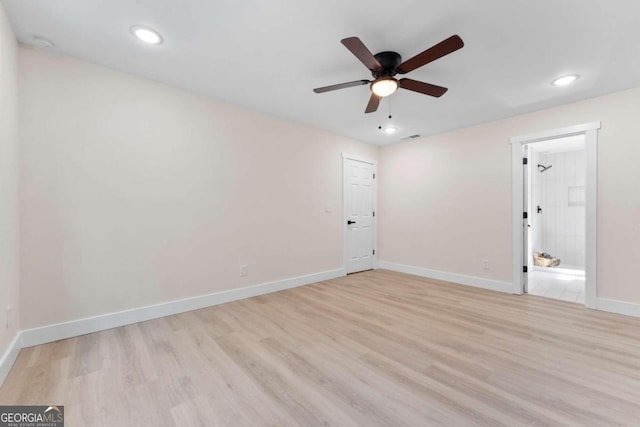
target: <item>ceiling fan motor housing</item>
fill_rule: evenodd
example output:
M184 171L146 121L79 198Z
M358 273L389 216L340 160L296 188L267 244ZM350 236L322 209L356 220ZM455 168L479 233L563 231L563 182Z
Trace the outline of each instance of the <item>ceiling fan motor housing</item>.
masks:
M401 56L396 52L388 51L384 51L374 55L375 59L379 62L382 67L383 68L372 70L372 74L374 78L386 76L392 77L397 74L397 69L401 62Z

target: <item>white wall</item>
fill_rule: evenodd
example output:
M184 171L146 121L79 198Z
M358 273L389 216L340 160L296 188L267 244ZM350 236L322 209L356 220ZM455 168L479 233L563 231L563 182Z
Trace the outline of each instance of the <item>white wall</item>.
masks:
M541 154L539 160L541 164L552 167L541 174L535 164L532 172L542 178L542 210L540 214L535 213L535 205L532 210L534 216L541 219L539 226L542 230L542 239L534 250L547 252L556 257L561 259L561 267L576 267L584 269L585 263L585 205L570 205L568 197L570 191L580 191L584 194L586 175L585 150Z
M23 328L28 328L335 269L342 267L342 152L377 159L379 148L261 114L67 57L24 48L19 49L23 188L22 267ZM239 277L239 264L248 264L248 277Z
M16 73L17 61L17 46L14 34L8 21L2 4L0 4L0 359L18 332L19 308L19 216L18 190L19 186L18 157L18 101ZM10 326L6 327L5 315L7 306L12 306Z
M510 137L600 120L603 128L599 131L598 169L598 297L640 304L640 288L637 284L637 263L640 258L640 191L636 188L640 180L638 132L638 118L640 114L640 87L604 96L383 148L380 155L379 205L379 258L384 261L510 282L512 257L511 238L511 156ZM482 270L481 259L490 260L490 270Z

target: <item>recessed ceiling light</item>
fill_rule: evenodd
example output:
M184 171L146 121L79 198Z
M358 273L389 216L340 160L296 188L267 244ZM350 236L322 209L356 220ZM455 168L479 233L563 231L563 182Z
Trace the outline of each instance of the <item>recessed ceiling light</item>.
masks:
M159 33L156 31L147 27L139 26L132 26L131 29L131 33L135 36L140 40L148 44L156 45L161 44L163 40Z
M384 128L384 132L387 134L393 134L398 130L394 127L389 126L389 127Z
M40 36L34 36L33 35L32 42L34 46L46 49L51 49L55 46L54 45L52 41L44 37Z
M560 77L554 80L552 83L553 86L566 86L571 84L576 81L579 77L578 75L574 74L570 75L568 75Z

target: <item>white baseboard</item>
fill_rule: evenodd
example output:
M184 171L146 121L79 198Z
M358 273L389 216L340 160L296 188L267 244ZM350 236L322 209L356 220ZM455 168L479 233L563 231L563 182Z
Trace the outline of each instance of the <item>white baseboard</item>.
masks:
M630 316L636 317L640 317L640 304L638 304L603 298L597 298L597 304L596 309L599 310L614 313Z
M55 324L22 331L22 339L21 344L23 348L60 340L162 317L252 297L292 288L332 279L344 276L344 269L338 269L318 273L235 289L138 308Z
M513 284L510 282L505 282L460 274L433 270L425 268L393 263L384 261L378 262L378 268L390 270L432 279L446 281L469 286L508 293L513 293Z
M14 338L11 342L9 346L0 360L0 386L3 384L17 358L19 353L21 349L21 332L18 332Z

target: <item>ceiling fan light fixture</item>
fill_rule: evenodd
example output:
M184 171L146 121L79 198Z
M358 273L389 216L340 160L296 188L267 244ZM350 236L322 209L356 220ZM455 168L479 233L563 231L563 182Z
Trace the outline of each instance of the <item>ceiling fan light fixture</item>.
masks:
M566 86L571 84L575 82L579 77L577 74L570 74L572 75L568 75L560 77L554 80L552 83L553 86Z
M391 77L383 77L374 81L371 85L371 91L376 95L380 97L385 97L390 95L394 93L398 88L398 81Z

